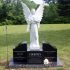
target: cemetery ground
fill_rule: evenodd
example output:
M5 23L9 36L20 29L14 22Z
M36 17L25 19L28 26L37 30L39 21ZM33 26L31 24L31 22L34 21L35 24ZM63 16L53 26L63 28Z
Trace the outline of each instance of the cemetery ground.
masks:
M56 46L56 47L58 51L58 56L60 59L63 65L63 67L56 68L58 67L50 68L41 68L41 69L39 68L38 70L70 70L70 24L41 24L40 28L39 29L39 39L41 46L43 41L48 42L53 45ZM26 28L27 30L27 25L7 25L7 33L6 30L6 26L0 26L0 70L11 70L9 69L5 69L5 67L7 64L7 60L8 58L8 62L12 57L13 53L12 52L14 51L12 51L15 46L19 44L18 43L25 41L27 41L28 45L29 43L29 32L27 32ZM23 69L26 70L34 70L30 68L31 69L25 68ZM14 69L17 70L24 70L22 69ZM33 69L36 70L38 69Z

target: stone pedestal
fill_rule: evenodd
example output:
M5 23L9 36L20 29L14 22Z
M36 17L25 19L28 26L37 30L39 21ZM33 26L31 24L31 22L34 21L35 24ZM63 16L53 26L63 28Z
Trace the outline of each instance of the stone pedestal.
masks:
M27 43L20 43L19 45L18 43L18 47L17 45L13 50L13 59L10 60L9 65L10 68L15 68L15 67L19 68L23 67L27 68L26 67L32 68L35 67L39 68L37 67L41 68L46 67L44 68L49 67L62 67L63 66L58 57L57 56L57 49L53 46L47 43L43 43L41 49L37 50L31 50L28 48L27 47ZM46 58L49 62L49 64L45 64L44 61Z
M10 60L9 65L10 68L21 68L25 67L24 68L28 67L31 68L35 68L33 67L39 68L52 67L62 67L63 66L60 60L57 56L57 49L53 46L47 43L43 43L41 48L38 50L31 50L28 48L27 47L27 43L21 43L19 44L17 45L19 46L15 46L17 47L13 49L13 59ZM44 61L46 59L48 59L49 63L50 64L45 64Z
M28 48L27 47L27 43L21 43L14 49L13 50L13 59L14 63L21 64L44 64L44 60L47 59L48 59L49 62L57 62L57 49L49 44L45 43L42 44L42 48L41 48L38 50L31 50Z

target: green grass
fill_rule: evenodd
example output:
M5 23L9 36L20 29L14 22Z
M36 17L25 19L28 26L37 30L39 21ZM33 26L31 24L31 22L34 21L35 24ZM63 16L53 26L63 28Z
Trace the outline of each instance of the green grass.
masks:
M48 42L55 46L56 46L56 47L58 50L58 55L60 58L63 64L63 68L59 68L49 69L50 70L70 70L70 24L43 24L40 26L39 33L39 40L41 45L42 41ZM7 51L6 53L7 49L7 45L8 47L9 53L8 51L9 60L12 56L12 49L19 43L25 41L27 41L29 45L29 32L26 31L26 27L27 29L26 25L15 25L17 26L13 25L9 25L8 27L7 25L7 42L6 39L6 35L5 26L0 26L0 61L6 60L7 56ZM0 68L4 68L5 67L0 67Z

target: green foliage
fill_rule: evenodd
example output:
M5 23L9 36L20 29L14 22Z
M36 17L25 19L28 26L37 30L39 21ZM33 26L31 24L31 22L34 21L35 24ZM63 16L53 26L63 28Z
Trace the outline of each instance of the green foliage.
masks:
M7 10L8 12L7 7L7 5L5 4L4 3L2 7L0 7L0 19L1 21L0 22L5 20L7 16Z
M70 17L70 0L58 0L58 4L59 14L60 16L69 17Z
M0 6L0 22L1 24L0 25L9 24L21 24L25 23L25 20L23 14L21 5L19 1L16 2L18 3L11 3L3 2L3 4L4 5ZM6 20L8 20L7 24L6 21Z
M57 9L57 5L53 3L51 3L49 7L45 7L44 15L43 19L43 23L51 22L49 23L51 23L55 21L55 20L58 16Z
M56 18L55 22L58 23L56 22L61 23L65 23L66 24L70 22L70 17L66 17L60 16L57 18Z
M70 0L58 0L58 10L59 16L57 20L58 21L64 23L69 23L70 21Z
M8 26L9 24L13 25L14 23L16 26L17 24L25 24L26 22L23 14L22 6L19 0L13 0L12 3L11 0L6 0L6 2L4 2L3 0L0 0L0 25L4 25L7 24ZM59 10L57 6L59 5L55 4L55 3L50 3L50 6L49 7L45 7L45 10L44 10L44 15L43 15L43 18L41 23L46 24L46 23L69 23L70 22L70 17L61 17L58 15L58 11ZM30 0L22 0L24 3L26 3L28 7L30 8L31 11L31 8L37 8L38 5L35 4L34 2L30 2ZM7 21L6 20L7 20ZM6 23L7 22L7 23Z

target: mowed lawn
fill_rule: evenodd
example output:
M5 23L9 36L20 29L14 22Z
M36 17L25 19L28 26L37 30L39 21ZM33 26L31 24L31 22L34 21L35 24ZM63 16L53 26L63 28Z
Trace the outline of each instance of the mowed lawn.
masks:
M59 68L53 68L49 69L48 67L48 70L70 70L70 24L41 24L39 31L39 39L41 46L43 41L44 41L49 43L55 46L56 46L56 47L58 50L58 56L61 60L62 64L63 62L63 67ZM18 46L18 43L22 42L27 41L28 45L29 43L29 32L27 32L27 30L25 29L27 29L26 25L8 25L7 28L7 37L6 34L6 30L5 32L6 28L5 26L0 26L0 70L5 69L5 65L7 58L7 46L8 48L8 59L12 58L12 53L13 47L14 49L17 44Z

